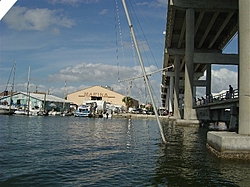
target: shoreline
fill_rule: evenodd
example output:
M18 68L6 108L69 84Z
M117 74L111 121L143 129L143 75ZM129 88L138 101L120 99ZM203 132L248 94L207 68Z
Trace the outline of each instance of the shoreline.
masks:
M188 120L173 118L175 117L167 115L165 116L159 116L160 120L165 121L170 121L174 123L175 125L186 126L200 126L201 124L202 123L198 120ZM152 120L156 118L155 115L139 114L133 114L128 113L124 114L116 114L111 116L114 118L127 118L131 119L135 118L142 119L152 119Z

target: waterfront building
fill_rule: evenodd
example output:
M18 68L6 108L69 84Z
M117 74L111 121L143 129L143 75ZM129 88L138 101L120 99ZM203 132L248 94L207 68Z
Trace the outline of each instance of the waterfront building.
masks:
M122 101L124 97L126 97L127 96L121 94L114 91L109 87L96 86L92 86L85 89L74 92L67 95L67 100L74 103L78 105L82 105L84 101L93 100L101 100L106 101L106 102L111 104L112 105L117 105L125 107L125 103L123 102ZM137 100L133 99L132 106L136 108L140 107L139 106L139 102Z
M26 111L29 107L29 111L70 111L70 102L64 99L57 97L53 95L47 95L49 94L37 92L28 94L23 92L16 92L11 96L12 95L7 95L0 97L0 103L5 103L3 104L9 105L9 104L13 105L18 109L26 109Z

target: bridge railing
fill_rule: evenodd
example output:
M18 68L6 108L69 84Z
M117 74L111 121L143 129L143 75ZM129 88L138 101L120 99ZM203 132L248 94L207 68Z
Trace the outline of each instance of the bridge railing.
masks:
M195 106L208 104L211 103L218 102L230 99L238 98L239 94L238 89L236 89L232 91L234 92L232 93L231 93L228 91L223 92L219 94L212 95L212 94L196 99L194 104Z

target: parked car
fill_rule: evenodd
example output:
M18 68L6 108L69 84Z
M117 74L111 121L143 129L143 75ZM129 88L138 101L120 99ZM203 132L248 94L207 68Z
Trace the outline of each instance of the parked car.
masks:
M146 114L150 115L154 115L155 114L153 110L148 110L147 109Z
M169 113L168 110L162 109L158 109L158 115L163 116L169 115L167 114Z
M136 108L138 109L133 109L131 112L131 113L136 114L142 114L143 110L140 108Z

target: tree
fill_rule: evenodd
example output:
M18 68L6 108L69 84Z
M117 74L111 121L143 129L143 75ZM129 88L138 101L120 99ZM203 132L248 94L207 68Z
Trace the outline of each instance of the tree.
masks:
M122 102L126 103L125 104L128 111L128 108L132 106L133 102L133 99L130 97L127 96L123 98L122 101Z
M144 107L148 110L153 110L153 107L151 103L146 103L148 104Z

